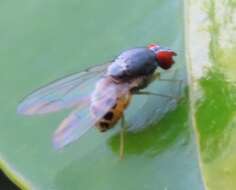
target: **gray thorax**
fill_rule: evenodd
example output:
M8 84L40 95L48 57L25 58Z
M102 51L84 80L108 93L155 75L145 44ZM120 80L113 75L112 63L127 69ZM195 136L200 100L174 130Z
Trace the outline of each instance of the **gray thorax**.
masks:
M108 68L107 71L106 75L110 76L116 79L127 80L133 79L138 77L150 75L154 73L158 65L155 56L154 52L150 50L147 48L136 48L134 49L126 50L117 57Z

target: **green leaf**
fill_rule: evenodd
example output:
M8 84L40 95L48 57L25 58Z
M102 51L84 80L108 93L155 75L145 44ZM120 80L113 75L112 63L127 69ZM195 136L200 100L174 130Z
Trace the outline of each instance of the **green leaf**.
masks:
M234 181L236 174L235 149L235 116L236 110L235 63L235 0L220 1L206 0L184 2L180 0L118 1L101 0L100 2L67 0L49 1L45 0L37 1L28 0L18 1L0 1L0 21L1 25L0 48L0 59L1 63L0 80L1 91L0 102L0 167L14 183L23 189L61 190L74 189L114 189L181 190L222 189L233 190L236 185ZM143 46L154 42L172 48L178 53L175 66L171 71L162 72L164 78L176 78L184 80L181 87L176 83L157 83L158 85L151 85L148 89L182 97L177 105L172 100L155 97L135 97L127 111L127 115L130 120L130 125L140 129L127 132L125 136L125 160L119 160L119 124L113 131L102 134L95 129L91 130L79 140L61 151L55 151L52 146L51 137L57 126L68 115L68 111L43 116L27 117L17 115L16 109L22 97L34 89L60 77L76 71L81 71L91 65L100 64L111 59L125 49L139 46ZM146 125L146 120L155 118L151 125Z
M195 2L190 2L188 11L189 21L187 26L189 35L188 46L191 66L189 70L191 82L190 98L192 103L193 117L194 124L197 135L197 140L199 149L201 166L205 183L205 189L227 189L231 190L235 189L236 163L235 158L235 147L236 143L234 139L236 133L235 129L236 123L236 109L235 62L236 58L235 54L236 50L235 25L235 15L236 2L231 0L222 1L206 0Z

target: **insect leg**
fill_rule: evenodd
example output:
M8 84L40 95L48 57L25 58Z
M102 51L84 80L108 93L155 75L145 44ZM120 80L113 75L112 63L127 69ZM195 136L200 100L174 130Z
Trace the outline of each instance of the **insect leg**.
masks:
M181 83L184 81L180 79L169 79L161 78L161 73L159 72L155 72L157 73L154 73L152 77L152 81L156 80L170 82L174 82Z
M181 94L182 84L183 84L183 80L179 79L159 79L160 81L169 82L174 82L179 84L177 84L178 86L177 93L180 94Z
M180 79L167 79L161 78L157 80L161 81L172 82L180 83L180 84L184 81Z
M162 78L161 77L161 73L159 72L157 72L153 74L151 81L157 80L163 82L178 83L179 83L178 86L178 94L180 94L183 81L184 80L178 79L170 79L166 78L168 79Z
M151 95L163 97L167 98L174 99L177 101L181 98L180 97L167 95L165 94L156 93L147 91L140 91L133 93L136 95Z
M125 118L124 114L121 118L121 124L120 139L120 159L121 161L124 157L124 141L126 129L127 127L125 119Z

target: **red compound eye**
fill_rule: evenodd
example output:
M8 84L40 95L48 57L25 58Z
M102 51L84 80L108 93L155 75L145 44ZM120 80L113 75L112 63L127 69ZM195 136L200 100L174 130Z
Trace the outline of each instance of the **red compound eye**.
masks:
M151 44L147 46L149 47L148 48L154 52L156 56L156 59L160 67L164 69L169 69L174 63L173 56L174 56L178 55L172 50L168 48L164 48L156 44Z
M174 63L173 56L176 56L177 55L174 51L170 50L161 50L156 53L156 58L158 62L160 67L164 69L169 69Z

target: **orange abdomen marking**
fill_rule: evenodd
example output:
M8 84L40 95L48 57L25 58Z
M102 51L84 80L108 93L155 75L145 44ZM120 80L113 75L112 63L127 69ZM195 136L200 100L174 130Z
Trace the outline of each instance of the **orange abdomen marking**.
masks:
M130 94L123 97L119 97L116 102L112 109L110 109L98 122L97 120L96 127L102 132L104 132L111 128L113 128L118 121L119 121L123 114L125 109L126 109L129 104L129 103L131 99L131 94Z
M113 127L119 120L122 116L130 101L132 96L128 88L123 84L115 84L111 77L103 77L96 85L96 87L91 98L92 98L90 109L93 118L96 121L95 126L102 132L104 132ZM108 108L111 108L107 110L109 111L104 111ZM126 89L125 91L123 90Z

